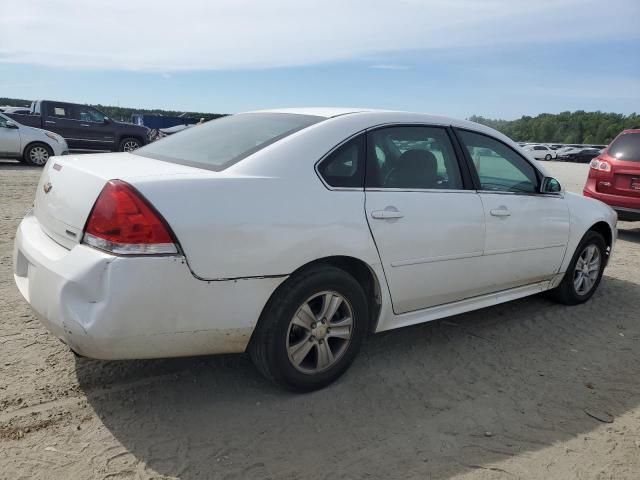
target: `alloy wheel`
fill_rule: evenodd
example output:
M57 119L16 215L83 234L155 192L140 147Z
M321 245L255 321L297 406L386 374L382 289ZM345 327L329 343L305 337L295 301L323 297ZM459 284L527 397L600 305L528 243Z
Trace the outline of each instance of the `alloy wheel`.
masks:
M300 306L291 320L288 329L286 346L289 359L291 363L298 371L308 374L314 374L327 370L332 366L344 355L351 340L353 329L353 310L347 299L339 293L332 291L325 291L313 295Z
M126 141L123 145L123 151L126 152L131 152L138 149L139 147L138 141L130 140Z
M596 283L599 275L601 264L601 256L600 251L596 245L591 244L586 246L579 256L574 269L574 287L577 294L583 296L590 292Z

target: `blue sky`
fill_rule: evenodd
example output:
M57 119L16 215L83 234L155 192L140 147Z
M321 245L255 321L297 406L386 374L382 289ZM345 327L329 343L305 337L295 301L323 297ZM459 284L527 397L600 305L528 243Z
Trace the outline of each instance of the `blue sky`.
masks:
M411 0L380 3L379 13L358 16L358 8L378 3L374 0L349 8L329 0L314 3L318 18L303 13L290 0L269 2L281 8L278 17L257 7L238 9L237 2L222 2L215 8L203 0L185 0L180 16L190 19L188 32L175 27L161 32L136 28L116 19L129 8L126 3L114 0L115 12L104 11L104 21L87 30L62 17L63 39L50 31L38 41L24 42L24 32L43 23L50 25L53 12L40 0L5 0L14 3L14 18L0 20L0 31L16 30L20 42L0 40L0 96L57 99L77 102L190 111L229 112L284 106L351 106L421 111L463 117L477 114L498 119L582 109L628 113L640 111L640 1L613 0L603 7L599 2L567 0L540 1L533 11L525 2L453 0L449 3ZM97 16L72 0L59 0L92 22ZM170 20L171 2L162 16L152 17L160 27Z

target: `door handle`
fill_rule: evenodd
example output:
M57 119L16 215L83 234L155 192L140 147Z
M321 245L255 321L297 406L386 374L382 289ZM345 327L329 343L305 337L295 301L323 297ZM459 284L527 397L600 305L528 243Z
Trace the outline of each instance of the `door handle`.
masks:
M499 208L490 210L490 214L493 216L498 217L507 217L511 215L510 211L505 207L501 207Z
M397 219L405 217L402 213L396 210L378 210L370 212L373 219Z
M54 124L57 122L53 121L47 120L44 122L50 124Z
M86 127L90 127L90 125L88 124L81 124L81 126Z

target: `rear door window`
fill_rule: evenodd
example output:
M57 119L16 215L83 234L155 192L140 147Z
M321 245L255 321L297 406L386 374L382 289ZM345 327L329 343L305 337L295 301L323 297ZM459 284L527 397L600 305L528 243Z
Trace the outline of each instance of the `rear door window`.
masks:
M625 161L633 161L640 162L640 133L627 133L629 134L624 134L615 139L608 150L608 154L615 158Z
M456 155L446 129L440 127L420 126L398 126L377 129L369 133L367 150L369 158L366 183L368 188L390 188L411 190L452 189L464 189Z
M48 107L48 115L52 117L62 118L67 119L73 119L72 110L69 105L64 104L60 104L50 103Z

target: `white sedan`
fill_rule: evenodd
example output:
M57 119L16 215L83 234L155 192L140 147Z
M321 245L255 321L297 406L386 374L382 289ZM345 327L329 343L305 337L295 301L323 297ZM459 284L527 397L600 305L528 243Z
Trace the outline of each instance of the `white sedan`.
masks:
M522 148L533 158L537 160L545 160L549 161L558 157L558 153L554 150L544 145L528 145Z
M58 156L68 154L68 147L64 138L55 133L44 130L23 125L0 113L0 158L13 158L21 160L30 165L41 166L45 165L49 158L54 155Z
M14 271L16 285L47 328L79 354L100 359L124 359L198 355L248 351L262 373L277 384L304 392L328 385L350 366L365 335L437 319L547 291L565 305L586 302L595 292L616 240L616 213L602 202L567 193L508 138L487 127L466 121L413 113L338 109L292 109L245 113L221 118L150 144L134 152L60 157L47 164L40 181L33 211L20 223L15 242Z

